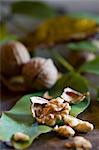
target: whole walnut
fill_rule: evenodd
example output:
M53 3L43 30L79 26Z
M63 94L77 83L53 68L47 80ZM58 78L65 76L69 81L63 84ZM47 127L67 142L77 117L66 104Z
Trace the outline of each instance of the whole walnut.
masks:
M19 75L21 72L22 66L23 64L28 62L30 60L30 56L27 49L26 49L24 45L17 41L11 41L5 44L0 47L0 62L1 68L0 66L1 70L0 71L2 75L9 77Z
M57 69L53 63L54 62L50 59L46 59L41 57L34 57L36 58L32 58L29 62L24 65L22 70L22 74L27 85L31 88L39 89L48 88L52 87L55 83L58 77L58 73Z

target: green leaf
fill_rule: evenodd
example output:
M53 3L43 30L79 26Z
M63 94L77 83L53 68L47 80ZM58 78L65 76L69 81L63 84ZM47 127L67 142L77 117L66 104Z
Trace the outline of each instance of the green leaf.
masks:
M18 38L16 36L11 34L7 31L6 24L2 23L0 25L0 45L1 45L11 40L16 40Z
M0 140L3 141L9 142L11 139L12 135L16 133L17 132L23 132L25 134L29 135L30 139L28 142L24 142L20 143L21 142L13 142L14 147L17 149L24 149L28 147L33 141L33 140L41 134L44 133L46 133L52 130L53 129L49 127L44 125L38 125L34 123L33 124L34 120L31 113L30 106L30 96L35 96L33 95L40 96L44 93L37 93L35 94L30 94L22 97L10 111L6 112L3 113L0 120Z
M70 81L70 82L67 83L69 87L73 88L78 91L82 93L86 93L88 90L88 85L86 79L78 74L74 74ZM78 104L72 105L70 114L74 116L76 116L82 112L89 106L90 102L90 96L87 96L84 101L83 101Z
M0 45L4 44L12 40L17 40L17 36L16 35L12 35L10 34L8 35L3 39L0 40Z
M84 93L88 91L88 86L87 82L84 77L83 77L78 74L74 74L76 73L73 74L63 75L57 82L54 87L50 90L50 95L54 96L55 97L59 96L59 94L60 96L64 88L69 86L70 87L82 93ZM90 102L90 96L86 97L86 99L78 104L76 104L72 105L71 111L70 114L74 116L76 116L82 112L89 106Z
M98 25L99 23L99 15L94 13L84 12L77 12L72 14L71 12L70 16L80 19L80 18L91 19L95 20Z
M62 76L56 83L49 91L49 94L54 97L57 97L61 95L63 91L64 88L67 87L67 83L69 82L72 77L72 74L70 73L66 75L65 74L63 75Z
M39 135L43 133L43 134L51 131L52 129L53 128L43 125L33 125L35 126L31 125L33 126L27 128L27 132L29 136L30 135L31 138L29 142L23 142L25 143L21 142L23 143L19 142L21 143L17 142L14 141L13 144L16 149L22 149L20 150L25 149L31 144L32 144L33 140L39 136ZM26 130L25 131L26 133Z
M0 26L0 40L5 38L8 34L6 27L7 26L3 23L1 23Z
M84 51L95 52L99 51L99 48L94 45L91 41L83 41L79 42L73 42L69 43L66 45L68 49L78 51Z
M29 1L19 1L12 4L12 13L26 15L32 17L34 17L42 19L50 18L55 16L56 14L54 10L49 6L46 4L42 2L33 1L35 2Z
M99 56L97 56L94 60L87 62L81 66L80 70L78 71L82 72L86 72L91 73L98 75L99 75Z
M0 140L3 141L9 142L11 139L12 135L16 133L17 132L22 132L30 137L30 140L27 142L18 142L12 141L13 145L16 149L25 149L32 143L34 139L40 135L40 134L49 132L53 129L52 128L44 125L39 125L37 124L32 116L32 114L30 108L30 97L33 96L42 96L44 92L39 92L41 93L36 93L27 95L22 97L15 105L11 110L3 113L0 120ZM74 73L70 73L66 75L63 75L57 82L53 88L49 90L50 94L55 97L60 96L64 88L68 86L80 92L84 93L88 91L87 84L86 80L81 76L78 74ZM88 106L90 102L90 97L87 97L86 99L78 104L72 105L71 111L71 115L76 116L85 110Z

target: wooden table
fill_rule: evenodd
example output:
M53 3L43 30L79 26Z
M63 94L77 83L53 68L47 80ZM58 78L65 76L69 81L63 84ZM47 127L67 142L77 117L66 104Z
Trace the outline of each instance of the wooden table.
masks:
M96 102L96 101L93 96L93 99L91 103L91 104L87 110L80 115L79 114L79 118L90 121L91 122L94 124L95 128L92 132L85 134L78 134L83 136L85 137L91 141L93 146L92 150L99 150L99 102ZM47 133L49 134L44 134L40 136L39 137L38 139L34 141L34 143L27 149L30 150L66 150L66 148L64 148L64 143L69 139L61 139L57 137L54 133ZM9 110L15 103L24 93L15 93L11 92L4 88L2 88L1 93L1 109L2 111L7 110ZM14 149L7 146L3 143L1 143L1 150L12 150Z

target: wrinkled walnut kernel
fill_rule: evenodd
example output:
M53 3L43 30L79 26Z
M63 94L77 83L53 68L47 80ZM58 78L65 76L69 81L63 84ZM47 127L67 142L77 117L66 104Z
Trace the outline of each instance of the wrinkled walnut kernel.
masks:
M89 123L90 122L80 120L79 124L73 129L77 130L79 132L84 132L84 133L92 131L94 127L93 124Z
M13 140L17 141L21 141L25 142L30 140L29 136L21 132L18 132L14 134L12 138L13 138Z
M86 138L79 136L74 137L72 140L71 139L68 143L67 141L64 146L69 149L83 150L90 150L92 147L92 145L89 140L85 139Z
M32 110L33 114L35 110L35 115L34 115L39 123L41 124L45 124L50 126L54 126L57 120L58 118L58 120L62 120L62 116L69 114L71 108L69 104L70 103L64 102L64 100L58 97L58 98L50 100L51 101L47 101L49 102L43 105L40 105L36 106L36 105L34 106L33 104L32 108L34 109L32 109L33 111Z
M49 126L53 126L57 124L57 121L60 121L64 123L66 125L58 127L56 126L54 130L55 131L57 131L60 136L62 135L66 137L69 136L74 135L75 132L73 131L75 130L79 132L85 132L85 133L93 130L93 128L94 128L92 124L86 121L83 121L77 118L70 115L69 115L71 108L71 107L67 101L68 101L67 98L68 97L70 101L71 99L73 103L77 97L79 99L77 100L82 100L82 97L84 100L85 95L84 95L69 88L65 88L65 91L68 91L70 95L65 97L65 99L64 99L60 97L54 98L49 101L46 99L39 97L31 97L32 105L32 109L33 117L35 117L39 124L45 124ZM71 91L73 92L75 93L71 93ZM77 96L74 96L75 95Z
M64 115L63 119L65 123L66 124L70 126L79 132L86 132L84 133L92 131L94 127L92 126L94 125L86 121L83 121L72 116L68 115L64 116L66 115Z
M75 133L75 132L70 126L64 125L59 127L58 126L54 127L54 131L55 131L62 137L69 137L74 135Z

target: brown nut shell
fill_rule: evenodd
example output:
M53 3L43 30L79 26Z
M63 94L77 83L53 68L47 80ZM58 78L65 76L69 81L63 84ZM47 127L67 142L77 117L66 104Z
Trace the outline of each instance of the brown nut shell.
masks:
M27 50L24 45L17 41L11 41L7 43L6 44L1 46L0 51L0 57L1 73L6 76L9 77L19 75L21 72L21 68L23 64L28 62L30 60L30 56Z
M35 57L37 58L34 58L28 62L28 63L23 66L22 73L24 77L24 79L27 85L31 88L40 89L49 88L54 85L54 84L56 81L58 77L58 72L51 59L46 59L39 57Z

